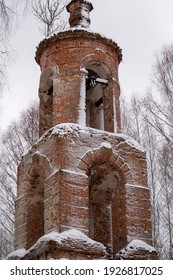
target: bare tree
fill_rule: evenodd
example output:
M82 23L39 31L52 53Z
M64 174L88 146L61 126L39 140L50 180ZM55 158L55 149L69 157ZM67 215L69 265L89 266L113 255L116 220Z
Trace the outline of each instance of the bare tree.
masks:
M14 121L3 134L1 140L0 169L0 258L4 258L9 252L13 250L14 211L14 204L16 189L16 181L17 167L21 157L24 152L35 143L38 138L38 105L32 105L28 110L23 113L19 121ZM0 22L1 26L0 33L0 85L4 86L7 75L6 68L7 70L8 60L11 56L10 41L10 37L15 21L17 24L17 14L27 7L29 9L31 3L34 3L35 11L41 24L45 25L46 35L50 35L51 32L56 32L60 26L64 27L64 21L61 17L65 7L66 1L56 1L46 0L45 2L41 1L36 2L31 0L27 1L19 0L15 0L10 2L7 0L0 0ZM23 9L22 10L20 4L24 4Z
M15 14L12 7L9 6L5 0L0 0L0 27L1 25L0 32L0 89L2 89L5 83L6 84L7 83L6 78L7 63L8 63L10 56L9 38L10 32L12 25L13 19L14 21Z
M168 44L170 45L164 45L160 51L155 55L155 62L153 66L153 82L163 97L166 97L166 101L169 102L172 107L173 95L173 44Z
M158 175L159 175L158 179L160 183L161 187L160 192L160 203L162 206L162 210L160 214L160 230L161 244L162 244L160 252L162 259L173 259L173 192L172 188L173 170L173 154L172 147L170 146L165 142L163 145L159 155L159 166L158 164L159 171Z
M11 1L5 0L0 0L0 53L0 88L1 92L4 87L8 84L7 79L7 67L12 57L12 50L11 43L10 38L11 40L12 35L16 30L18 26L18 22L19 16L24 9L25 11L27 6L28 7L30 3L31 5L31 0L15 0Z
M64 11L67 1L68 0L38 0L33 2L32 6L34 15L40 23L40 30L42 34L46 37L52 35L57 32L57 31L62 30L66 27L67 23L67 18L65 15Z
M38 104L34 103L26 110L22 113L18 121L13 121L11 125L7 129L4 133L1 140L1 146L2 150L0 156L0 258L5 257L9 252L13 250L13 242L14 220L14 202L16 193L17 175L17 168L20 160L23 154L35 143L38 138Z
M140 113L141 109L140 100L136 97L135 93L131 98L129 104L127 104L123 99L122 104L122 128L125 133L133 138L137 141L142 144L141 142L142 140L142 133L143 125L141 115Z
M173 176L173 116L173 45L171 44L163 47L160 52L158 52L155 58L155 62L153 68L153 78L152 80L155 87L154 89L155 97L152 93L152 89L148 90L146 96L138 102L137 107L140 108L139 112L131 110L133 117L130 117L133 121L132 131L137 133L132 135L147 148L149 156L149 181L151 186L153 217L153 236L155 245L159 251L161 259L173 259L173 199L173 190L172 186ZM137 128L140 128L134 120L136 113L139 113L142 119L142 130ZM142 132L140 139L139 138L139 131ZM145 141L141 141L142 137ZM136 131L134 128L135 125ZM130 131L129 126L128 129Z
M1 32L0 30L1 38L3 38L8 39L9 35L9 31L11 28L15 15L14 6L9 5L8 1L4 0L0 0L0 16Z
M157 132L143 116L143 110L145 113L145 107L143 102L141 102L141 98L136 97L134 94L128 104L123 101L122 116L122 122L123 132L129 135L137 141L144 147L145 147L147 152L148 174L148 181L151 192L152 212L152 220L153 238L154 246L160 251L159 227L161 206L159 203L159 194L160 186L158 182L158 166L159 142L160 136ZM150 114L147 114L148 119L150 119Z

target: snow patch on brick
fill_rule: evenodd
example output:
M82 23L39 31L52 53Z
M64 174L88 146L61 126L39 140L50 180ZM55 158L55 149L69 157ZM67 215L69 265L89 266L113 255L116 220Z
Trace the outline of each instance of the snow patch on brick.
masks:
M61 169L60 171L68 173L73 175L77 175L87 178L89 177L84 174L84 173L73 171L74 170Z
M27 251L23 248L22 249L18 249L18 250L11 252L13 253L7 254L9 255L5 258L8 260L12 260L10 259L16 260L22 258L23 258Z
M79 251L94 253L102 255L106 254L106 249L104 245L100 243L93 240L80 231L75 229L71 229L60 233L57 231L53 231L41 237L29 250L21 249L14 252L8 255L7 259L22 259L31 254L35 252L42 252L43 254L44 248L45 248L52 242L56 243L57 249L57 250L66 249L64 250L70 249L68 250L74 249L81 250Z
M54 135L58 134L60 136L64 136L65 134L72 133L76 131L79 131L81 129L77 124L69 123L64 123L60 124L54 127L53 128L51 132L51 135L56 134Z
M151 252L156 252L156 249L152 246L151 246L145 242L137 239L136 239L132 241L128 244L127 248L130 250L140 250L138 249L142 250L140 249L145 250Z
M121 259L126 259L131 255L136 252L140 251L144 251L150 253L156 253L156 249L152 246L151 246L145 242L141 240L135 239L133 240L123 249L116 255L116 258Z
M74 123L62 123L53 127L43 134L35 145L35 146L39 145L40 142L47 140L53 136L53 135L57 135L62 138L66 137L69 134L78 133L82 132L87 133L102 134L104 137L105 133L107 135L113 136L118 139L119 144L117 145L121 146L123 142L124 143L141 152L145 153L146 151L146 149L142 146L139 143L129 136L122 134L114 133L100 130L96 129L93 129L89 127L83 127L83 125L81 125ZM80 120L83 124L84 120L81 115L81 120Z
M127 183L126 186L132 188L144 189L148 191L149 190L148 186L136 185Z
M146 152L146 149L135 140L129 136L122 134L118 134L121 138L122 136L122 140L123 138L125 142L132 147L142 152Z
M67 243L71 244L72 247L76 245L80 246L85 247L85 248L90 247L95 250L105 250L105 249L104 245L100 243L93 240L80 231L75 229L71 229L61 233L55 232L53 232L44 236L40 238L36 244L37 246L41 242L52 240L53 240L58 244L63 244Z
M103 147L107 149L112 149L112 147L110 143L106 142L102 142L101 145L101 147Z

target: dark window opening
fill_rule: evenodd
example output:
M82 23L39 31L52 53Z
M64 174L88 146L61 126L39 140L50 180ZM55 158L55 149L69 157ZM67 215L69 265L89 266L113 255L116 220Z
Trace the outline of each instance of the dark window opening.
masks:
M108 80L100 78L98 74L92 70L88 69L87 68L88 74L88 75L86 79L86 90L90 90L89 89L96 86L97 84L108 85Z
M104 96L103 98L104 92L104 87L108 85L108 81L106 79L102 79L96 72L90 69L87 69L88 73L87 77L86 78L86 125L94 128L104 130Z
M50 96L53 92L53 85L48 89L47 94L48 95Z
M97 101L95 102L95 106L98 107L102 104L103 104L103 97L102 97Z

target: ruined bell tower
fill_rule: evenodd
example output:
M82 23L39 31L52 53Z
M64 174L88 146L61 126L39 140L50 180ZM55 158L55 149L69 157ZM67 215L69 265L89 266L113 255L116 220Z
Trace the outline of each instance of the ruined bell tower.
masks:
M122 51L115 42L90 30L90 12L94 9L90 2L82 0L73 0L66 6L69 17L70 28L42 41L36 51L36 62L40 65L41 73L39 88L40 105L39 110L40 116L39 127L40 139L23 158L19 166L15 222L15 240L16 258L25 259L47 259L52 258L59 259L63 258L72 259L153 259L157 257L156 252L152 245L151 211L150 206L150 193L147 182L146 153L134 140L127 136L121 134L120 104L120 88L118 74L118 68L122 58ZM21 255L21 248L24 248Z

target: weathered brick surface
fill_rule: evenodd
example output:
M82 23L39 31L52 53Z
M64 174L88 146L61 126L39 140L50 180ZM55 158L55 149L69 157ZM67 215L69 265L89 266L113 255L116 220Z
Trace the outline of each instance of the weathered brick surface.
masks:
M104 211L106 219L102 214L102 220L94 220L95 240L109 245L108 251L114 253L114 255L130 241L137 238L151 244L151 223L150 194L147 183L147 180L143 180L143 185L139 185L139 181L136 175L141 173L138 157L145 160L145 153L133 147L126 143L128 153L122 152L121 145L118 144L121 137L118 135L89 128L84 129L76 125L63 124L56 127L42 137L33 150L24 157L21 166L30 166L29 173L21 169L22 174L25 173L26 178L21 177L22 182L18 181L22 191L29 195L28 190L21 187L22 183L34 174L34 166L37 166L37 170L44 177L39 179L43 184L41 186L45 188L44 195L44 232L45 234L55 229L62 231L75 228L90 236L91 232L90 200L92 199L90 188L96 188L98 200L94 198L93 203L99 203L99 197L103 203L101 207L107 209L107 207L103 199L104 193L101 189L104 189L104 176L109 180L114 172L117 179L109 182L110 186L105 189L105 196L108 192L108 204L111 193L113 194L112 201L109 205L112 214L108 215ZM23 233L30 235L27 229L29 222L26 215L26 211L28 211L32 224L35 229L34 223L37 222L36 213L31 203L31 208L24 198L20 192L20 196L16 203L16 248L20 248L21 246L28 247L27 236L25 243L21 242L19 237ZM93 170L101 176L95 181L92 177ZM29 184L24 184L30 188L37 183L33 180L29 179ZM100 216L96 213L101 210L99 204L95 209L95 216ZM49 171L46 179L44 169L49 167ZM142 165L142 172L146 172L146 165ZM107 226L105 226L107 219L111 219ZM114 233L110 239L110 230ZM50 151L50 147L54 152L53 156ZM32 201L32 196L27 201ZM26 219L22 219L22 213L25 218ZM105 143L109 143L108 148ZM51 159L54 157L57 161ZM34 217L32 221L32 214Z
M86 259L113 258L134 239L142 240L152 245L150 195L147 179L146 154L134 141L121 134L115 134L121 132L120 107L120 90L118 78L118 66L122 58L121 50L116 43L98 34L79 28L75 28L58 34L41 42L37 50L36 59L41 69L41 75L39 88L40 108L40 118L39 125L40 139L23 158L18 168L18 183L15 220L15 248L30 248L43 235L55 230L61 233L67 230L76 229L93 239L103 244L102 249L95 250L92 243L86 248L84 243L68 243L64 248L53 241L49 242L37 250L37 246L32 250L25 254L25 259L47 259L51 257L55 258ZM87 27L90 21L89 14L92 9L92 5L86 1L80 0L70 1L67 9L70 13L70 26ZM138 259L156 258L155 253L149 255L148 251L140 251L128 256L129 259ZM96 82L97 78L101 79L101 83L91 84ZM85 7L85 13L81 12Z

